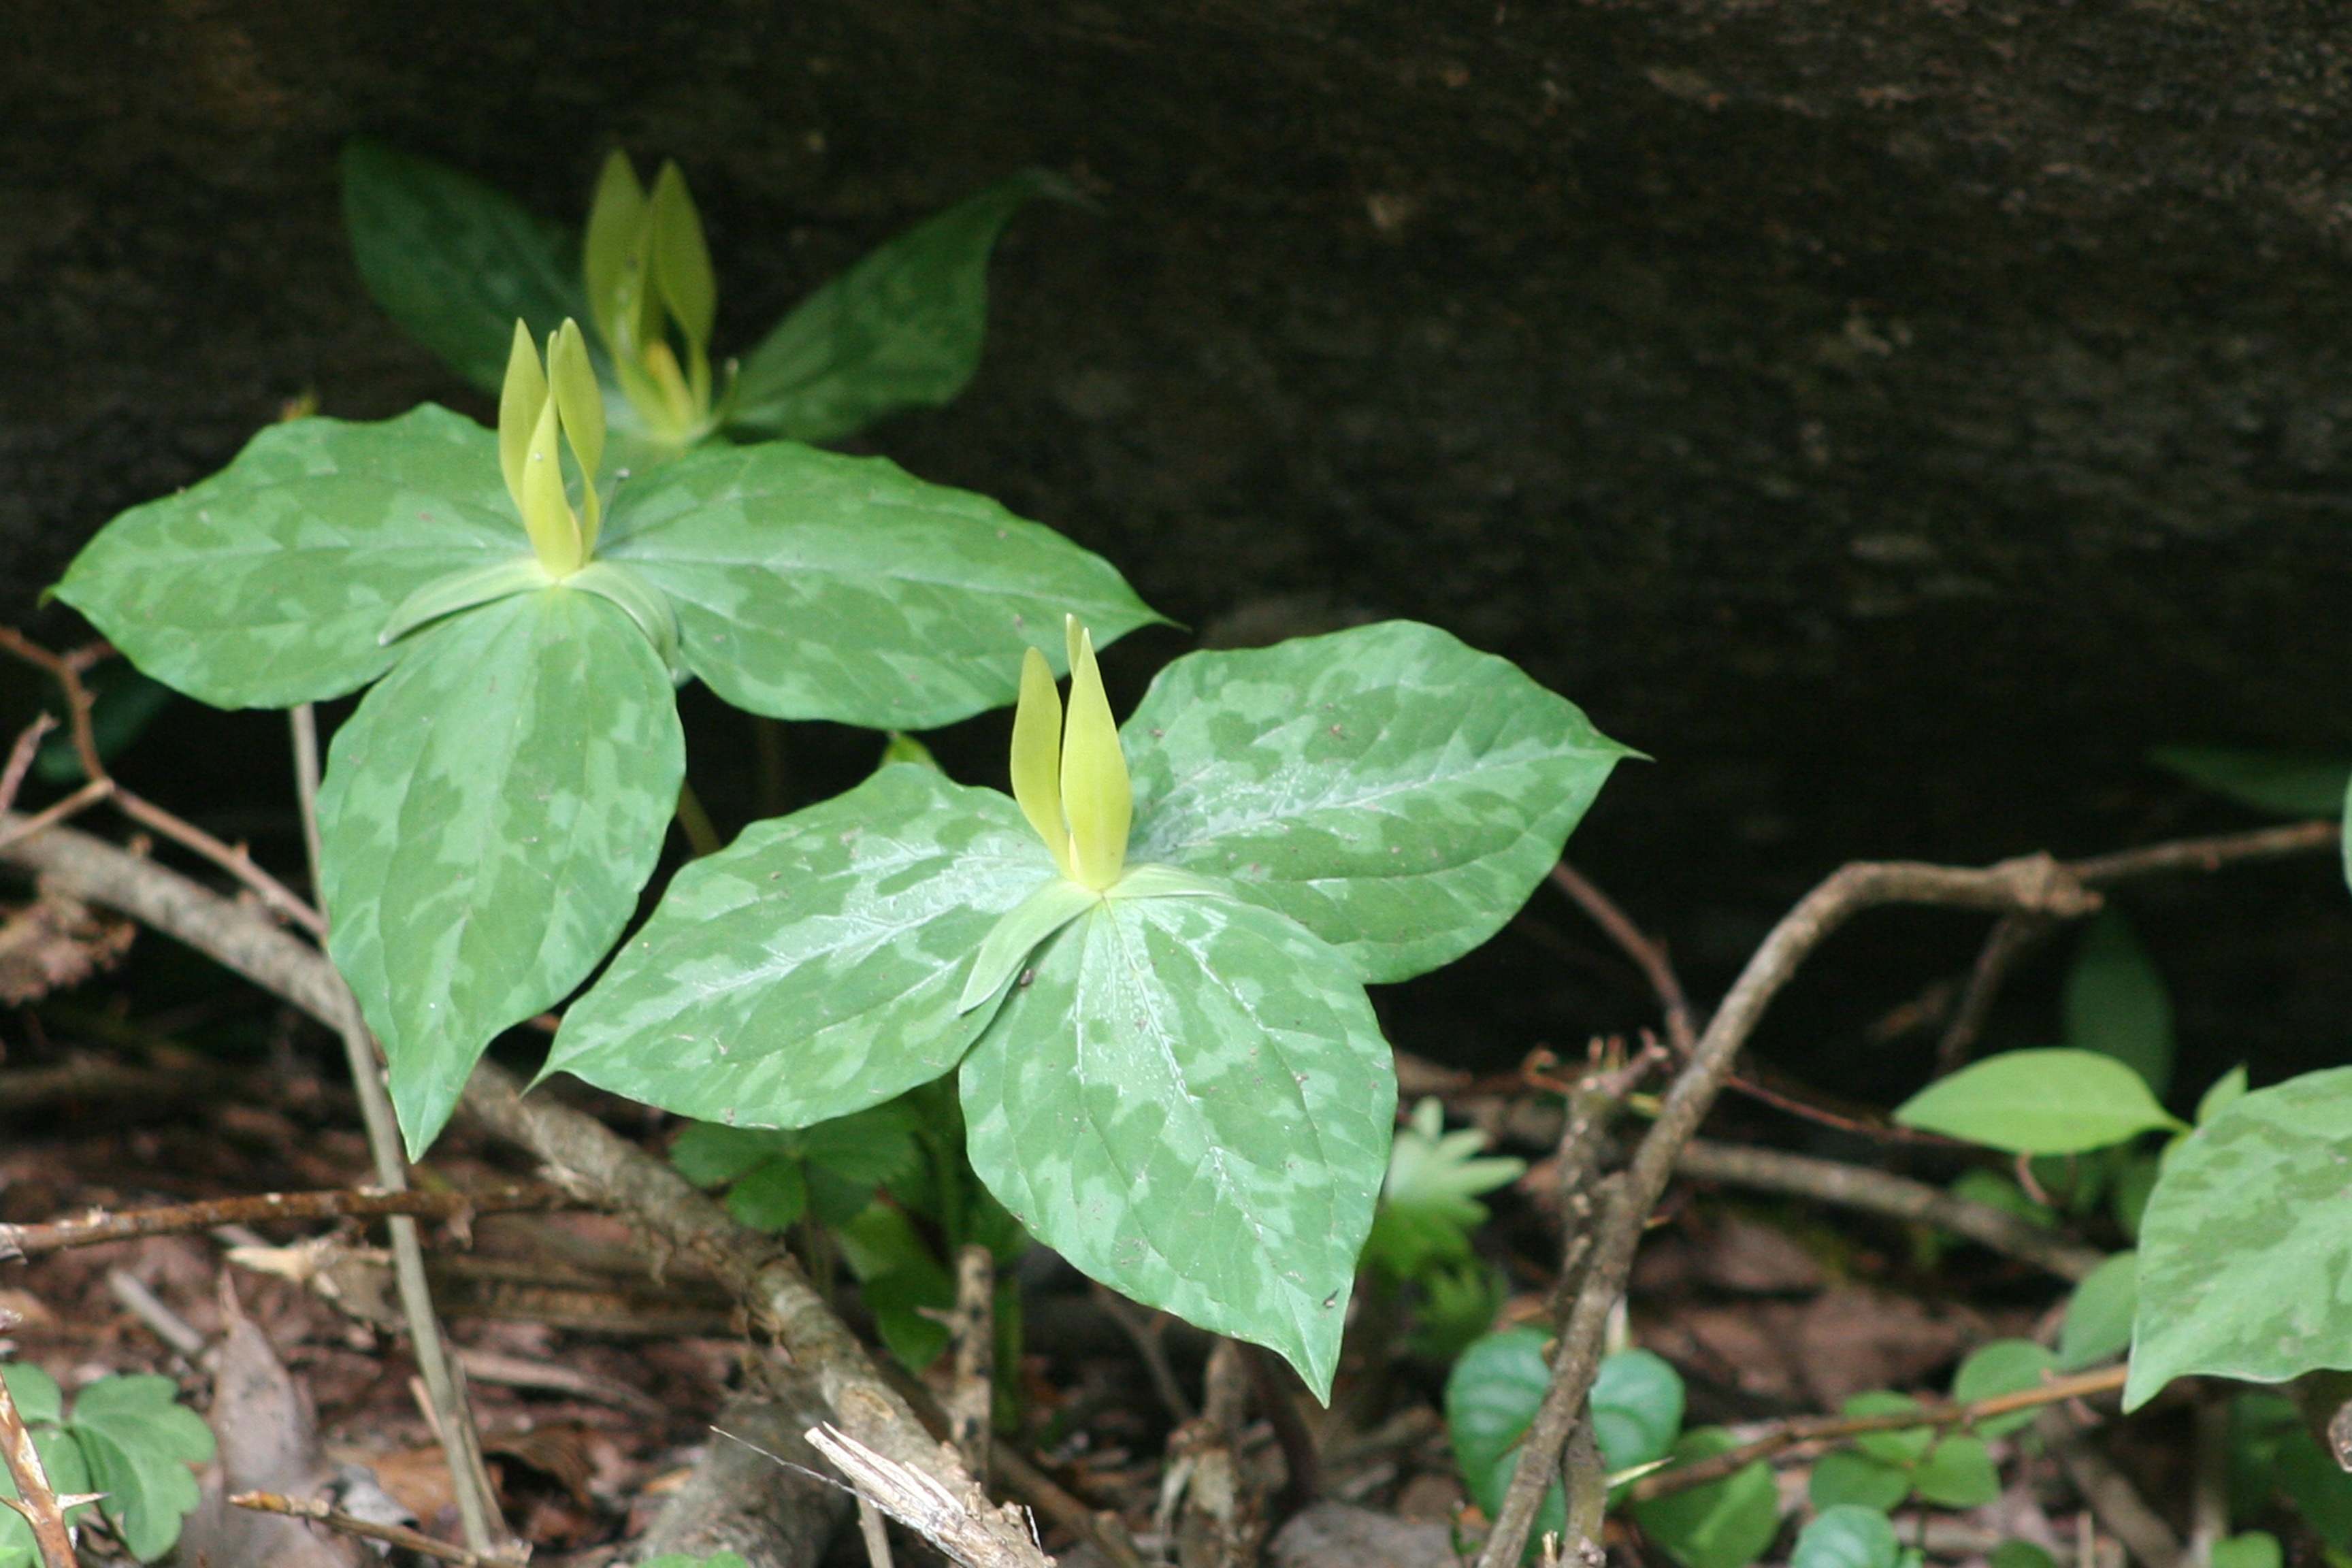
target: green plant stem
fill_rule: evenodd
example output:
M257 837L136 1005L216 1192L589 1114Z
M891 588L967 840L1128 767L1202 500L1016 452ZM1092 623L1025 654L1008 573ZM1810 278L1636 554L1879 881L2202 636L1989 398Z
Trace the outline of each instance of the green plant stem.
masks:
M435 1411L446 1453L462 1527L470 1552L495 1554L503 1544L506 1532L484 1460L462 1373L452 1363L431 1300L417 1224L412 1215L387 1215L398 1291L418 1368ZM408 1175L394 1112L384 1084L378 1048L361 1015L356 999L330 964L336 997L334 1026L343 1040L380 1189L393 1194L407 1191ZM320 773L315 710L308 703L289 710L300 814L314 891L321 888L322 844L317 809Z
M698 859L719 852L725 844L689 784L681 781L676 810L676 818L688 841L691 855Z

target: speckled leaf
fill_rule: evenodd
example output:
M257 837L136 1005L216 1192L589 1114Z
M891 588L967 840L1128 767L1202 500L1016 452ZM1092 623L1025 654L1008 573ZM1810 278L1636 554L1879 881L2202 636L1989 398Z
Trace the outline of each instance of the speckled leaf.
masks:
M683 742L668 677L650 643L624 612L603 597L557 587L483 606L419 633L411 655L368 695L334 738L320 802L331 952L387 1051L391 1089L412 1153L420 1153L440 1130L477 1058L499 1031L552 1005L577 985L619 935L658 856L683 774Z
M370 294L403 328L478 388L496 395L500 387L516 320L520 318L541 341L568 316L585 323L592 318L582 286L578 238L563 226L527 211L488 184L439 163L358 138L346 144L341 158L345 220L356 260Z
M2201 1373L2258 1383L2282 1383L2315 1369L2352 1369L2352 1067L2310 1073L2241 1097L2173 1150L2144 1215L2140 1234L2137 1309L2125 1408L2137 1408L2175 1377Z
M378 642L387 620L410 595L436 579L522 554L522 528L501 481L495 435L462 416L427 404L394 420L368 425L312 418L272 426L258 434L227 468L185 490L125 511L100 531L75 560L57 591L151 677L218 708L280 707L341 695L376 678L403 654Z
M668 594L677 609L686 663L730 703L762 714L901 730L934 727L1013 700L1024 647L1036 645L1061 667L1065 611L1093 627L1098 644L1155 618L1107 562L981 496L918 480L885 459L845 458L782 441L752 447L705 448L623 485L607 521L599 552Z
M1014 989L963 1065L961 1086L971 1165L1010 1212L1082 1270L1141 1302L1284 1353L1319 1397L1329 1390L1356 1263L1389 1156L1395 1090L1391 1052L1347 961L1285 918L1247 904L1202 898L1108 900L1060 931L1034 959L1033 983Z
M992 1017L993 1007L956 1011L969 963L999 917L1055 874L1051 859L1003 795L957 785L931 768L894 763L835 800L747 829L732 847L683 868L644 929L627 943L595 986L569 1010L547 1064L608 1090L704 1121L743 1127L798 1127L860 1110L950 1071Z
M1038 196L1068 194L1063 182L1041 171L1026 171L993 184L888 240L812 294L741 361L730 426L760 435L815 443L845 437L895 411L945 404L960 394L978 366L985 330L988 260L1004 226L1022 205Z
M1228 879L1242 896L1288 915L1344 952L1366 982L1399 981L1443 965L1484 942L1523 905L1625 749L1599 733L1571 703L1537 685L1507 660L1476 652L1434 626L1393 621L1258 650L1190 655L1164 668L1125 728L1136 795L1134 860L1158 860Z

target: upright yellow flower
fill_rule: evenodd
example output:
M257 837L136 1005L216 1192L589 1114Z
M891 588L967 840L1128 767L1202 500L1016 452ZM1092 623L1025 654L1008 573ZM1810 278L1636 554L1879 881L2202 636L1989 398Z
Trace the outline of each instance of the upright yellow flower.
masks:
M594 481L605 436L602 398L579 327L569 318L548 340L544 370L526 324L518 321L501 395L499 431L503 475L541 567L556 581L572 576L592 559L600 526L600 503ZM582 508L576 512L570 502L560 451L567 442L582 478Z
M1065 878L1091 892L1107 892L1122 879L1132 812L1131 783L1088 633L1073 616L1065 617L1072 680L1066 728L1054 678L1042 654L1033 647L1026 651L1012 744L1011 773L1015 800L1049 850Z

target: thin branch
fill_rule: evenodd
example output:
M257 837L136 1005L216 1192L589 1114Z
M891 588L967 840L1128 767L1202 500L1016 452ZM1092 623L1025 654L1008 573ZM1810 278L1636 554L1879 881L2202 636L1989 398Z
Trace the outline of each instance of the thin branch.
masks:
M446 1220L476 1214L519 1212L569 1205L571 1200L554 1188L532 1185L503 1187L474 1194L453 1192L331 1190L257 1195L109 1213L98 1209L79 1218L38 1224L0 1225L0 1260L26 1258L67 1248L153 1236L206 1230L224 1225L247 1225L274 1220L311 1220L400 1215Z
M1684 1149L1675 1163L1677 1174L1809 1198L1942 1229L2069 1280L2081 1281L2105 1259L2103 1252L2071 1241L2017 1215L1984 1204L1964 1199L1927 1184L1868 1167L1755 1147L1694 1139Z
M20 732L11 750L4 772L0 772L0 811L11 809L37 755L44 736L58 726L55 717L43 710Z
M1161 1326L1145 1321L1131 1303L1108 1287L1096 1282L1090 1291L1095 1303L1130 1341L1143 1363L1159 1399L1178 1424L1192 1420L1197 1413L1177 1379L1168 1358Z
M1806 1121L1883 1142L1927 1145L1952 1149L1976 1147L1958 1140L1883 1121L1848 1115L1797 1095L1790 1090L1734 1072L1725 1077L1724 1088Z
M1315 1441L1286 1386L1287 1378L1272 1353L1259 1345L1237 1342L1255 1395L1271 1426L1286 1462L1287 1479L1276 1504L1283 1516L1302 1510L1315 1500L1321 1489L1321 1467Z
M319 912L252 860L245 847L229 845L109 779L110 800L117 810L223 868L254 891L265 904L322 942L327 934L327 921Z
M2214 872L2237 864L2328 851L2338 847L2342 831L2336 821L2317 820L2252 831L2162 843L2065 863L2063 868L2084 886L2095 889L2130 879L2175 871Z
M2147 1504L2128 1479L2092 1444L2081 1425L2061 1406L2045 1410L2035 1426L2085 1501L2087 1510L2146 1568L2181 1568L2181 1545L2168 1522Z
M1739 1051L1774 995L1828 935L1856 911L1880 903L1912 902L2003 911L2018 908L2071 918L2096 907L2096 900L2047 856L2035 856L1979 870L1908 863L1852 863L1832 874L1784 917L1750 959L1681 1070L1603 1215L1590 1264L1553 1357L1551 1383L1528 1436L1494 1530L1478 1557L1479 1568L1515 1568L1525 1550L1537 1510L1560 1465L1562 1450L1597 1373L1608 1317L1623 1289L1644 1224L1671 1180L1677 1159L1723 1087Z
M1962 1404L1926 1406L1916 1410L1866 1416L1819 1416L1792 1418L1749 1442L1686 1465L1645 1476L1632 1483L1631 1495L1638 1501L1690 1489L1729 1476L1749 1464L1805 1443L1828 1441L1881 1432L1969 1426L1996 1416L2122 1389L2128 1369L2120 1365L2053 1380L2040 1386Z
M245 1492L233 1495L227 1500L235 1507L312 1521L341 1534L378 1542L461 1568L512 1568L513 1559L457 1547L403 1526L373 1522L345 1513L322 1501L265 1492Z
M98 780L85 784L71 795L16 823L4 834L0 834L0 847L44 831L68 819L116 793L116 787L110 780Z
M994 1258L987 1246L966 1245L957 1256L957 1299L949 1324L954 1350L954 1383L948 1407L951 1438L967 1469L977 1477L989 1474L994 1387Z
M1678 1059L1686 1059L1695 1047L1696 1031L1685 992L1663 944L1645 936L1604 892L1563 860L1554 865L1549 876L1641 968L1661 1006L1668 1039Z
M1990 1013L1992 1003L2018 961L2054 930L2054 923L2045 919L2011 912L1997 919L1979 953L1959 1000L1938 1041L1936 1055L1936 1070L1939 1076L1949 1074L1967 1063Z
M0 1382L0 1452L18 1495L11 1505L23 1517L34 1534L45 1568L77 1568L77 1561L64 1512L26 1423L5 1382ZM17 1321L14 1313L0 1314L0 1328L13 1328Z

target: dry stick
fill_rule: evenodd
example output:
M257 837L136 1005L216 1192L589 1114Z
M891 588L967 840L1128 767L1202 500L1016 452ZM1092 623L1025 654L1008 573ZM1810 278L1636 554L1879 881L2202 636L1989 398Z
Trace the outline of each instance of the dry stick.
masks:
M2086 1278L2105 1258L2098 1249L2075 1244L2021 1217L1988 1205L1960 1198L1930 1184L1869 1167L1752 1147L1694 1139L1683 1149L1675 1163L1676 1174L1813 1199L1905 1221L1933 1226L2074 1282Z
M954 1562L969 1568L1050 1568L1054 1562L1019 1528L1018 1510L992 1508L981 1489L967 1479L961 1491L950 1489L927 1470L894 1461L829 1425L813 1427L804 1434L806 1440L852 1482L862 1503L868 1500L920 1534ZM888 1568L886 1545L876 1568ZM869 1552L874 1549L875 1535L867 1534Z
M0 810L11 809L38 752L41 742L47 733L58 727L55 717L45 711L38 714L19 734L12 748L4 771L0 771Z
M1096 1282L1091 1289L1092 1300L1133 1344L1161 1403L1179 1425L1192 1419L1197 1413L1175 1375L1167 1355L1161 1328L1142 1320L1134 1305L1108 1287Z
M2127 1478L2103 1454L2094 1447L2080 1426L2062 1406L2046 1410L2035 1426L2086 1502L2086 1510L2147 1568L2178 1568L2181 1558L2180 1544L2170 1525L2144 1500Z
M2039 1386L1969 1402L1866 1416L1820 1416L1790 1418L1755 1440L1684 1466L1642 1477L1632 1484L1631 1494L1637 1501L1690 1489L1727 1477L1749 1464L1803 1444L1891 1431L1966 1426L2014 1412L2121 1390L2128 1369L2120 1365L2053 1380Z
M397 1289L415 1358L437 1418L467 1546L478 1553L498 1553L509 1539L485 1462L462 1372L453 1365L430 1295L419 1232L414 1215L394 1213L387 1216ZM385 1088L377 1046L362 1016L358 1003L339 971L328 963L326 982L337 1001L331 1025L341 1037L359 1101L379 1188L392 1194L408 1190L408 1173L395 1114ZM306 702L289 710L299 810L313 889L322 889L323 848L317 807L320 772L315 710Z
M1478 1559L1479 1568L1515 1568L1524 1552L1533 1521L1597 1372L1608 1316L1621 1293L1645 1222L1671 1180L1676 1160L1718 1094L1738 1052L1771 998L1825 937L1858 910L1888 902L1918 902L2003 911L2016 908L2073 917L2095 909L2097 900L2046 855L2009 861L1982 870L1909 863L1852 863L1830 876L1784 917L1754 954L1711 1021L1670 1090L1604 1213L1580 1288L1553 1357L1550 1385L1528 1433L1496 1523Z
M17 1494L9 1505L26 1520L36 1539L45 1568L77 1568L77 1561L63 1509L50 1483L30 1433L5 1382L0 1382L0 1451ZM0 1313L0 1330L15 1328L17 1319L14 1313Z
M232 1495L227 1500L237 1508L299 1518L320 1523L338 1533L379 1542L462 1568L504 1568L509 1560L451 1545L403 1526L376 1523L344 1513L323 1501L265 1492L247 1492Z
M994 1258L988 1247L973 1244L961 1247L957 1258L957 1300L949 1321L954 1350L954 1384L948 1404L950 1436L967 1469L976 1476L989 1475L994 1383Z
M536 1210L569 1205L570 1200L553 1188L532 1185L503 1187L471 1194L451 1192L333 1190L257 1195L109 1213L98 1209L80 1218L38 1224L0 1225L0 1260L29 1258L69 1247L274 1220L305 1220L400 1215L446 1220L468 1215Z
M1937 1044L1935 1066L1938 1077L1954 1072L1967 1062L1989 1016L1993 1001L2016 962L2055 929L2051 921L2012 912L1997 920L1979 953L1961 996Z
M116 786L109 780L98 780L85 784L72 794L33 816L26 817L0 837L0 847L30 836L68 819L116 793Z
M1662 943L1646 937L1606 894L1563 860L1554 865L1549 877L1642 969L1660 1004L1668 1037L1677 1059L1687 1059L1695 1046L1696 1033L1693 1015L1678 978Z

